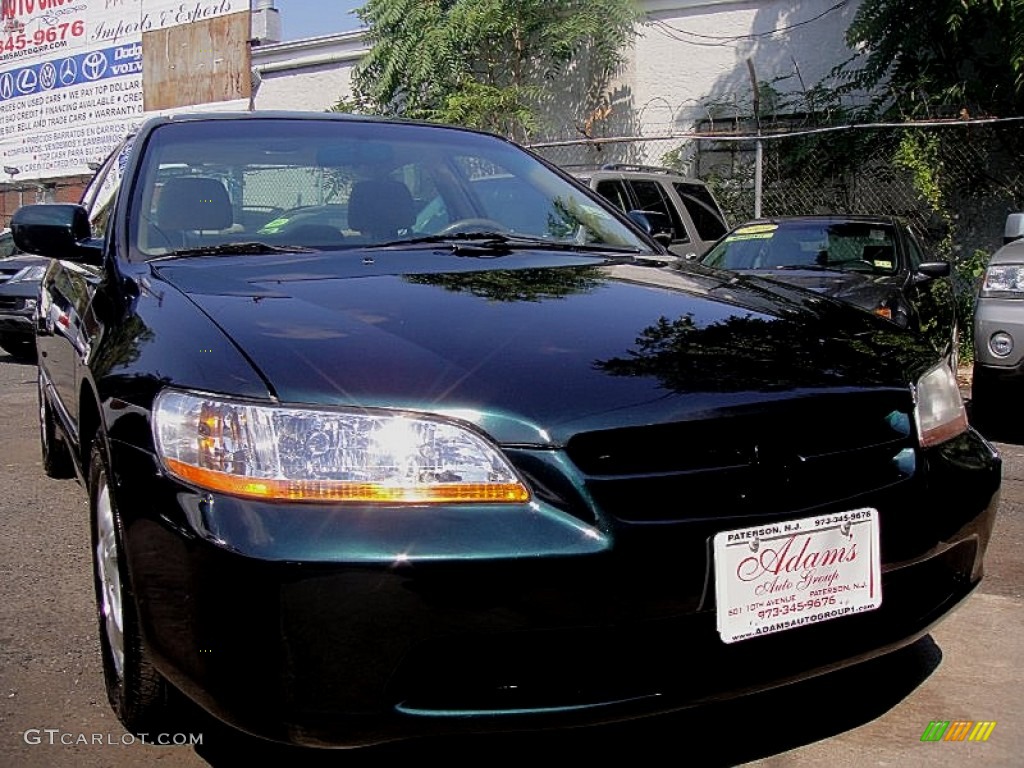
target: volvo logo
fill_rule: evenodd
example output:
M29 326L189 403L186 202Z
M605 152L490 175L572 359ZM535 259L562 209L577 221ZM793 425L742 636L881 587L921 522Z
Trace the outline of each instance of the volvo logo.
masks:
M60 71L60 80L63 86L67 86L72 85L76 80L78 72L78 68L74 59L69 58L62 60Z
M103 76L107 68L107 60L105 54L100 51L94 51L86 56L82 62L82 71L84 76L89 80L96 80Z
M50 62L46 62L41 66L39 74L39 79L41 86L45 89L51 89L56 85L57 79L57 72L55 66Z
M38 83L38 79L35 71L31 69L24 69L17 75L17 86L19 91L23 94L30 94L35 90Z

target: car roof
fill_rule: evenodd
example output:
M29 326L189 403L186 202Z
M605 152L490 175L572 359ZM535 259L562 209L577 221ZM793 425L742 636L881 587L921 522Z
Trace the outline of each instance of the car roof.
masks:
M704 181L684 174L677 170L663 167L618 163L616 164L606 164L599 167L569 167L564 169L578 178L585 179L590 179L595 177L614 178L671 179L701 186L707 186Z
M733 230L760 224L773 224L782 226L791 223L795 224L804 223L838 223L847 222L851 223L880 224L891 226L899 225L899 220L895 217L887 215L853 214L816 214L810 215L767 217L750 220L736 226Z

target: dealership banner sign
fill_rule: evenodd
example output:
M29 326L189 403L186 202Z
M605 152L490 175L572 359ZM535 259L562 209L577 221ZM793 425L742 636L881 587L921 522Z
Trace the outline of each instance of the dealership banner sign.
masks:
M100 161L124 135L134 129L146 117L143 46L145 33L210 21L229 14L248 13L248 0L0 0L0 155L3 167L18 169L15 177L6 172L0 176L0 183L89 173L89 163ZM231 58L242 54L224 50L221 55ZM182 60L187 66L188 52L183 52Z

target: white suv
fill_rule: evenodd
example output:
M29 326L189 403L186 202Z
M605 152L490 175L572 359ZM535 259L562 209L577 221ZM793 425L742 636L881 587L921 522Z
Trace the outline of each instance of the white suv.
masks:
M593 170L572 170L573 174L581 181L626 212L637 211L644 213L655 229L670 232L671 238L666 237L669 250L678 256L691 259L700 258L728 229L725 216L710 190L704 182L680 175L671 169L629 164L609 164Z
M1016 415L1018 394L1024 384L1024 214L1019 213L1008 216L1005 232L1005 245L993 254L984 275L975 306L974 329L974 360L972 390L972 413L979 424L994 425Z

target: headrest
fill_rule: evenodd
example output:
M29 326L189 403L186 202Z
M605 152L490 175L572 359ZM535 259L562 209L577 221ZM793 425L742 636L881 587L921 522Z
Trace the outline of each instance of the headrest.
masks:
M401 182L390 180L367 180L358 182L353 186L348 205L348 226L352 229L374 237L387 238L395 236L399 230L407 229L415 223L415 213L413 199L407 187Z
M215 179L199 177L180 177L170 179L163 184L157 205L156 220L159 227L165 230L224 230L233 223L233 212L227 192L223 184Z

